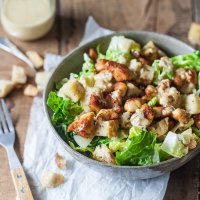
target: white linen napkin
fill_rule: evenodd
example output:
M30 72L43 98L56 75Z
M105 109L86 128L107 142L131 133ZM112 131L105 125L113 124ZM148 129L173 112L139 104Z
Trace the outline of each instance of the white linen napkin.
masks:
M116 177L111 177L93 170L77 161L68 153L64 149L54 135L48 125L48 123L43 111L43 106L42 97L35 97L33 103L30 114L30 118L27 135L25 143L24 156L24 162L23 164L35 199L40 200L119 200L162 200L166 190L169 177L169 173L156 178L145 180L132 180ZM51 171L63 174L65 177L65 183L56 188L48 189L42 188L40 181L41 174L45 170ZM85 33L81 44L97 37L111 33L110 30L102 28L96 23L92 17L89 17L86 24ZM51 69L59 63L63 58L54 54L47 54L45 60L45 70ZM57 152L67 158L67 170L59 170L56 166L54 159L55 155Z

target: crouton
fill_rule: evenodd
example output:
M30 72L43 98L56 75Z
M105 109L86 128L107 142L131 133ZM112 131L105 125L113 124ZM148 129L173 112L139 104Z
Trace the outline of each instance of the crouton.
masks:
M27 78L24 68L19 66L14 65L12 71L12 82L15 84L25 84L27 82Z
M142 99L138 98L130 98L132 99L128 99L125 103L124 106L124 110L128 112L135 112L137 108L138 109L141 108L143 102Z
M50 72L37 72L35 77L35 81L39 90L44 90L45 87L47 83L50 76Z
M193 22L190 27L188 34L188 40L194 45L200 45L200 24Z
M41 183L43 187L48 188L53 188L58 186L64 183L64 176L61 174L56 173L48 171L44 171L41 178Z
M58 153L56 153L55 158L55 162L58 168L63 170L67 168L66 167L67 160L62 156Z
M80 100L80 98L84 96L85 92L85 90L83 86L78 80L74 79L75 80L70 80L66 83L60 88L59 92L64 94L65 97L69 97L73 102L76 102Z
M200 97L196 94L192 94L185 96L185 104L184 106L186 111L190 114L199 114L200 112Z
M27 51L26 54L33 64L36 69L38 69L42 68L42 67L44 63L44 61L42 57L35 51Z
M142 127L140 128L145 128L149 126L152 122L154 118L154 116L153 109L149 106L146 104L145 104L140 108L142 109L137 109L135 113L132 115L130 120L132 125L135 126Z
M83 137L84 137L88 138L93 136L95 131L94 117L94 115L95 117L94 112L88 112L90 113L86 113L81 115L70 124L67 129L68 133L69 131L73 131L79 135Z
M96 147L94 152L93 153L93 158L99 161L104 162L110 164L115 164L115 159L112 153L108 147L104 144L100 145Z
M127 91L126 95L128 98L133 97L137 97L142 95L143 93L144 92L132 83L127 83Z
M120 124L122 128L127 128L125 129L131 128L132 124L131 126L130 120L132 113L128 112L125 112L121 115Z
M110 138L117 137L118 135L119 121L117 120L111 120L107 121L99 121L98 125L97 123L96 135L98 136L102 136Z
M1 98L5 97L13 90L14 86L15 85L11 82L13 81L5 80L0 80L0 96Z
M175 109L172 113L172 117L176 120L183 124L187 124L190 120L190 114L187 113L184 109L179 108Z
M157 135L158 139L159 138L163 136L168 132L169 128L169 118L167 118L169 117L165 118L159 121L155 124L149 127L148 129L150 130Z
M94 82L94 87L100 89L104 92L109 92L113 90L112 77L112 73L107 70L105 70L99 73L94 76L95 84Z
M38 88L33 85L29 84L25 87L24 91L24 95L26 96L30 96L33 97L38 95L39 93L39 92Z

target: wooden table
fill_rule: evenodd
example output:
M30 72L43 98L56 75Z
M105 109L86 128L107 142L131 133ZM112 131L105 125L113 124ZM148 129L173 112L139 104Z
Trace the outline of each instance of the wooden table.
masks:
M199 21L200 13L200 4L199 0L142 0L67 0L59 0L57 3L57 14L55 26L47 36L39 40L32 42L25 42L19 41L7 35L0 26L0 35L8 37L19 47L24 51L29 50L36 50L43 55L46 51L64 55L78 45L83 35L84 26L88 16L90 15L94 17L98 23L104 27L117 31L126 30L144 30L160 32L173 36L188 43L187 36L188 30L192 21ZM165 197L165 200L195 200L200 199L200 155L186 165L172 173L170 179ZM32 98L23 96L22 90L17 90L7 97L7 101L11 109L11 113L16 127L17 136L15 148L21 160L23 160L23 150L30 110L32 102ZM4 149L0 146L0 200L14 200L16 195L9 171L6 153ZM19 64L25 66L26 70L29 68L24 63L12 56L0 50L0 78L6 79L11 77L11 69L13 64ZM30 77L29 82L33 81Z

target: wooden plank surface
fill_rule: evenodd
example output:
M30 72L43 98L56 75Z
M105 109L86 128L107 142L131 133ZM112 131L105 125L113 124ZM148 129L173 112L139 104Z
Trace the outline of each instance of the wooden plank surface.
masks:
M42 54L48 51L64 55L78 45L83 35L84 30L84 26L88 16L93 16L98 23L107 28L118 31L125 30L144 30L155 31L168 34L187 42L187 33L193 17L193 19L198 19L198 14L200 10L198 10L199 0L139 0L100 0L59 0L58 2L56 22L54 28L48 35L41 39L33 42L22 42L15 39L11 38L23 51L33 49ZM172 173L164 200L195 200L199 199L199 179L200 155L189 163ZM32 98L24 97L21 91L16 91L7 98L11 111L12 117L16 126L17 136L15 148L22 161L23 149ZM7 157L4 149L0 147L0 200L11 200L15 199L15 193L8 167ZM0 50L0 78L10 78L10 74L12 65L17 63L23 65L27 68L24 63ZM0 26L0 36L7 36L7 35ZM29 81L32 82L31 78Z

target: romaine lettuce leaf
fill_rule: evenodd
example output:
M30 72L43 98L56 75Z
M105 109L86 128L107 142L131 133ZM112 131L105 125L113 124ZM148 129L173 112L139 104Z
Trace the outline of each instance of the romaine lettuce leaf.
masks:
M158 101L158 98L157 97L153 97L147 104L152 107L155 106Z
M132 132L131 137L130 137L127 139L125 148L121 149L124 151L117 151L116 154L116 161L118 165L148 165L153 163L154 151L155 144L156 140L156 138L155 134L152 133L145 130L140 129L140 133L139 130L139 128L134 128L136 129L132 129Z
M82 68L82 72L81 70L80 75L82 75L87 76L95 73L96 72L95 69L94 65L95 65L93 60L87 55L89 54L84 53L83 58L84 56L84 62Z
M184 156L188 153L188 147L185 145L184 145L179 136L182 134L177 134L173 132L169 131L161 147L162 150L172 156L178 158L180 158Z
M159 60L155 60L152 65L152 66L154 69L154 84L158 85L157 84L162 80L165 79L174 79L174 75L172 71L166 67L164 67L159 65Z
M172 57L171 60L174 65L176 68L180 68L181 66L181 68L192 69L199 71L200 71L200 51L194 51L193 53L186 55L180 55Z
M53 92L53 91L49 93L48 97L47 104L51 109L54 112L52 118L52 123L57 127L65 129L64 131L66 131L66 128L69 124L73 122L76 116L80 114L83 110L81 106L77 103L72 102L69 98L66 98L64 99L58 96L57 96L56 92Z
M110 61L114 61L121 64L127 64L125 63L133 58L133 57L130 52L124 52L119 49L109 49L107 50L105 55L100 52L100 45L98 45L97 48L98 58L101 59L105 59Z

